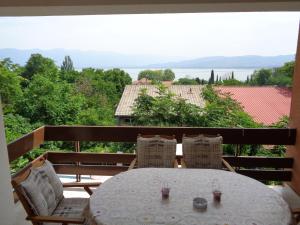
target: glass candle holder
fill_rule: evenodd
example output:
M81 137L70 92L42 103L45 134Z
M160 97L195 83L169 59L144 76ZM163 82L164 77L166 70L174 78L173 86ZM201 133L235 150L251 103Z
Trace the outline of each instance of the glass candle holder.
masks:
M213 192L213 196L214 202L219 202L217 203L221 202L221 195L222 195L221 191L215 190Z
M213 198L214 202L218 202L217 203L221 202L221 196L222 194L219 181L217 179L213 179L212 184L212 188Z
M167 182L165 182L162 184L161 195L162 193L162 198L165 199L169 198L170 191L170 187L168 186Z

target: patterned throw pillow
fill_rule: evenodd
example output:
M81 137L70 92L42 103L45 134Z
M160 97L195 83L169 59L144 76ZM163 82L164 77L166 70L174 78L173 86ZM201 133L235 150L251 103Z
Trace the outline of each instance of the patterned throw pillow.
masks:
M50 184L52 187L55 193L55 197L57 202L59 202L64 198L63 193L63 186L59 178L54 169L52 164L47 159L43 165L42 167L36 168L42 175L43 176L47 176Z
M222 144L223 140L221 136L214 136L216 137L210 136L199 135L194 137L190 137L184 136L182 142L183 158L186 164L187 168L201 168L218 169L222 169L222 153L223 155Z
M146 167L159 167L172 168L174 165L174 161L176 157L176 146L177 142L176 139L169 139L163 138L157 135L156 136L148 138L149 137L138 137L137 142L137 163L139 168Z
M58 203L56 200L55 193L49 181L48 177L42 174L36 169L32 168L30 173L26 180L25 180L20 184L23 191L24 196L27 200L34 211L36 215L42 215L44 216L51 215L56 207Z

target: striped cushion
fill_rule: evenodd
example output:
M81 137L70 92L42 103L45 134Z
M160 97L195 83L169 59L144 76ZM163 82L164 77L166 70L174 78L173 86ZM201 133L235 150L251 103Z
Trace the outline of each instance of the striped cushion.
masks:
M88 207L89 199L87 198L64 198L59 204L53 213L52 216L61 216L67 218L80 218L84 217L83 214L85 208ZM43 223L43 225L59 225L61 224L55 223Z
M138 137L137 142L137 164L139 168L146 167L161 167L172 168L174 164L174 161L176 157L176 143L177 145L176 139L166 139L161 137L157 135L157 136L152 137L148 138L144 137Z
M188 137L184 136L182 142L183 158L188 168L200 168L221 169L222 167L222 153L223 155L222 144L223 140L221 136L214 136L216 137L209 136L199 135L195 137Z
M45 163L40 167L36 169L43 175L41 176L47 176L50 184L54 190L56 201L59 202L63 199L63 186L51 163L47 160L46 159Z
M28 177L24 181L20 183L20 185L22 189L24 197L25 197L32 208L36 215L42 215L44 216L51 215L56 207L58 202L56 200L55 193L52 186L50 185L49 180L47 176L42 174L36 169L32 168L30 173Z

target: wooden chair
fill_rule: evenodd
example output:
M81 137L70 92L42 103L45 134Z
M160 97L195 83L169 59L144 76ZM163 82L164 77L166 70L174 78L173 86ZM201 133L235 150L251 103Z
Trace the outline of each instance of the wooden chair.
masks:
M235 171L226 160L222 158L223 151L222 150L222 137L219 135L188 135L190 136L183 135L182 147L183 151L183 156L181 160L181 168L200 168L221 169L222 165L230 171L235 173ZM201 165L194 166L193 164L196 164L197 160L201 155L202 153L203 155L201 158L201 163L197 162ZM187 159L192 162L189 164L193 166L187 166L186 158ZM207 157L207 161L205 158L203 157Z
M58 183L60 182L53 168L51 163L43 158L39 158L31 163L32 164L21 173L13 177L11 182L13 187L27 214L28 215L26 219L31 221L33 225L44 225L51 223L66 225L71 224L84 224L84 218L81 213L77 213L81 210L83 214L83 211L88 203L89 199L85 198L64 198L62 194L61 200L55 199L58 198L57 193L59 188L52 188L55 186L51 186L50 181L54 177ZM38 182L45 187L48 187L52 197L54 191L54 198L52 198L51 205L53 204L54 211L49 213L40 213L40 209L37 208L38 206L34 204L33 198L30 198L30 191L26 190L27 187L30 187L30 180L34 176L33 180ZM91 196L92 192L91 187L96 187L100 185L99 183L67 183L63 184L56 183L56 185L64 187L83 187ZM45 190L41 191L39 187L32 187L34 191L38 196L43 195ZM45 196L49 201L49 194ZM50 172L46 175L45 171ZM47 166L51 165L51 167Z
M140 141L142 138L145 139L149 138L149 142L153 141L153 145L156 146L160 141L164 143L160 144L162 145L162 151L157 154L157 152L154 153L154 157L157 158L161 157L163 162L165 159L164 158L164 152L168 152L167 158L166 160L169 161L169 158L173 158L172 167L174 168L178 168L178 163L176 157L176 146L177 142L175 138L175 135L171 136L163 135L143 135L139 134L138 136L137 143L137 153L136 151L137 156L131 163L128 170L130 170L136 167L139 167L139 164L138 159L142 157L140 156L146 152L147 150L150 156L144 157L143 156L143 160L149 161L153 160L151 158L151 153L153 149L152 147L151 149L151 143L148 144L148 143L143 146L140 146ZM157 167L168 167L170 168L172 166L167 166L163 163L162 164L164 165L158 165ZM156 166L141 166L144 167L154 167ZM153 139L157 138L157 140ZM165 144L164 140L166 140ZM172 141L174 142L169 142Z
M294 208L296 209L291 209L291 211L293 215L293 225L299 225L300 223L300 208Z

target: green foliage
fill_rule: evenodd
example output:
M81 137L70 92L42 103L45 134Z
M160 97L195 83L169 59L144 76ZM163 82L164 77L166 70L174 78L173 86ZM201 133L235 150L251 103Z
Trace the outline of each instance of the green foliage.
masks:
M211 70L211 75L209 79L208 84L214 84L215 83L214 70Z
M292 84L292 80L294 71L295 63L293 60L292 62L288 62L286 63L281 67L280 67L273 69L261 69L257 71L255 71L253 75L252 74L251 79L248 78L246 82L247 84L254 85L262 86L263 85L268 85L287 86L291 86Z
M144 70L140 72L138 76L138 80L142 80L140 79L145 78L152 81L168 81L173 80L175 79L175 75L173 71L169 69L165 69L167 70Z
M201 84L197 82L201 82L200 80L198 81L195 79L190 78L186 77L184 78L177 79L179 80L173 83L177 85L194 85Z
M260 69L262 70L255 71L253 75L252 76L252 83L260 86L267 85L271 83L272 70L270 69Z
M225 86L242 86L243 84L244 83L240 81L235 79L226 79L224 80L223 80L221 84Z
M63 72L67 72L74 71L74 68L73 63L70 56L65 56L64 60L61 67L61 71Z
M184 99L176 97L169 91L161 85L158 88L159 95L156 97L152 97L146 94L146 90L142 90L134 105L133 122L137 125L148 125L171 126L192 126L215 127L258 127L259 125L253 121L253 120L249 115L245 113L240 105L227 94L218 93L210 86L203 88L203 96L206 101L206 106L202 109L194 105L187 103Z
M32 54L25 66L21 76L30 81L33 77L34 75L38 74L42 74L51 78L54 80L56 80L58 75L58 71L57 67L52 59L43 57L41 54Z
M112 69L104 72L104 76L103 78L106 82L110 82L114 84L118 95L120 98L122 94L126 85L128 85L132 83L132 80L129 74L122 70L118 69Z
M19 102L17 108L17 112L25 117L30 118L31 123L39 122L43 124L53 125L66 124L72 124L77 121L78 115L80 111L83 106L84 100L81 95L76 95L75 92L74 87L64 81L55 82L50 79L44 75L36 74L33 78L28 87L24 90L24 94L23 98Z
M38 126L38 124L34 125L30 124L30 123L29 119L28 119L16 114L14 114L8 113L10 114L5 114L4 117L5 131L7 143L8 143L19 138L24 135L31 132L32 130Z
M163 72L163 78L161 78L165 81L173 81L175 78L175 73L170 69L165 69Z
M8 59L7 59L3 61L0 61L0 95L4 109L5 114L6 113L13 112L14 110L15 103L21 98L22 94L21 85L20 85L22 78L17 74L16 70L16 66L12 65Z
M243 109L239 103L232 98L231 98L229 94L224 94L217 91L213 89L213 87L208 85L207 87L203 89L202 93L203 97L206 101L206 105L204 109L204 113L203 116L205 120L205 126L210 127L246 127L250 128L259 127L259 125L253 121L252 117L243 111Z
M139 96L136 100L133 110L133 123L137 125L147 125L170 126L197 126L201 124L201 109L194 105L188 103L184 100L176 97L162 85L157 87L158 89L158 97L152 97L146 94L146 90L142 90Z

